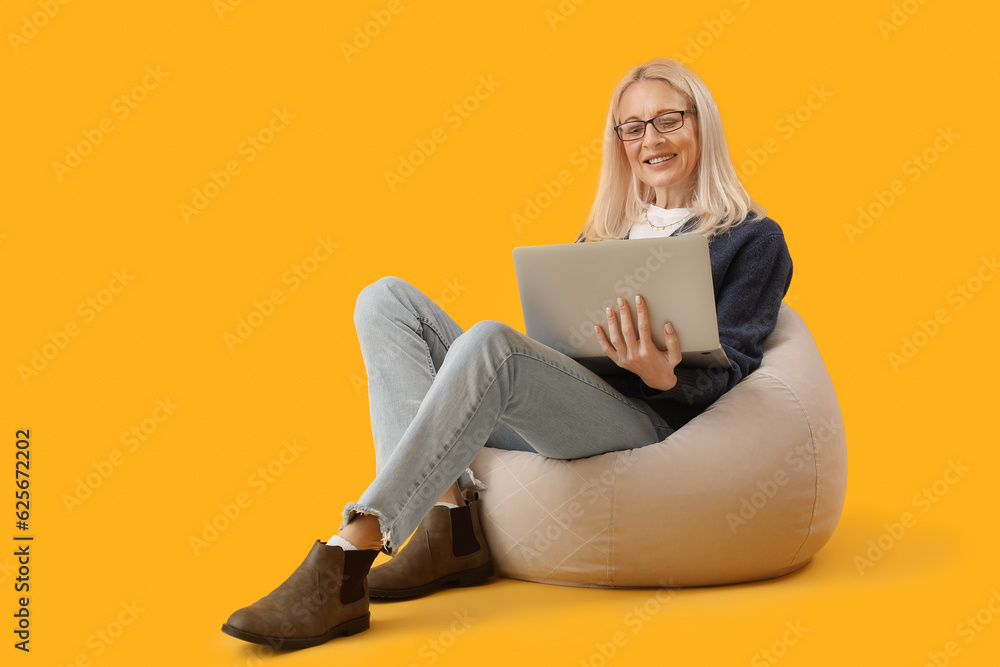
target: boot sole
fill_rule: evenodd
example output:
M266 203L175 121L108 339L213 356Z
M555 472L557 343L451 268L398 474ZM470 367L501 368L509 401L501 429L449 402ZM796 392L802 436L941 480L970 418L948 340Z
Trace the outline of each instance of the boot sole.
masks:
M370 628L370 613L366 613L364 616L346 621L332 628L322 635L312 637L298 638L264 635L248 632L226 624L222 624L222 631L231 636L249 642L259 644L267 644L278 650L283 649L301 649L316 646L327 642L337 637L357 634Z
M476 585L484 582L493 576L495 572L491 561L472 569L446 575L423 585L404 589L391 589L369 588L369 598L374 601L381 600L398 600L418 598L446 587L453 586L462 587Z

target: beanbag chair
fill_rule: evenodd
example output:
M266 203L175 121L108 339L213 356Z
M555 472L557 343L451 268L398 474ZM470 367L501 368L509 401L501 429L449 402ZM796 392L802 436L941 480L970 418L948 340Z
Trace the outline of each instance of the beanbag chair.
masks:
M804 566L831 537L843 508L846 486L846 445L840 408L832 383L812 336L801 316L782 302L775 329L766 341L761 366L666 440L640 448L571 460L551 459L532 452L484 448L472 464L472 471L488 488L480 493L481 520L498 575L543 583L593 587L696 586L746 582L782 576Z

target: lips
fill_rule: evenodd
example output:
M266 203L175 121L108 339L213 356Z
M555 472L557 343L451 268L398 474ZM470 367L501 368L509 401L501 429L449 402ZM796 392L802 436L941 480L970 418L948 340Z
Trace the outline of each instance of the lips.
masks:
M671 154L667 155L660 155L654 156L644 161L646 163L654 166L663 162L668 161L676 157L676 154Z

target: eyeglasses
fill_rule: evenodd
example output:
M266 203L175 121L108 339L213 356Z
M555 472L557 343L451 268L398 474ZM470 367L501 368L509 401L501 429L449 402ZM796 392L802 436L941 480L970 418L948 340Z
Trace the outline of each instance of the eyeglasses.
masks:
M652 123L658 132L663 134L673 132L682 128L684 124L684 115L697 113L695 109L680 111L672 111L664 113L649 120L638 120L625 122L613 127L621 141L632 141L641 139L644 135L647 124Z

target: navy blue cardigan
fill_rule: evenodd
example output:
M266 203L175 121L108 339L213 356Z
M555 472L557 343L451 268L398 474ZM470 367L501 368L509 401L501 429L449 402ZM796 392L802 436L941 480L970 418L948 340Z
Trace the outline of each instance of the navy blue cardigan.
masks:
M626 371L624 375L602 376L605 381L626 396L643 399L676 430L696 416L760 365L764 341L776 325L778 308L789 287L792 275L792 262L781 228L769 217L758 220L747 220L713 239L709 245L720 341L730 362L728 367L700 368L677 366L674 370L678 380L676 386L666 391L649 387L634 373ZM690 230L697 223L697 218L675 231L674 235ZM582 232L575 241L584 241Z

